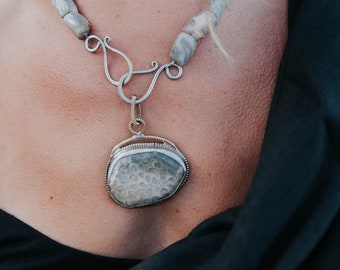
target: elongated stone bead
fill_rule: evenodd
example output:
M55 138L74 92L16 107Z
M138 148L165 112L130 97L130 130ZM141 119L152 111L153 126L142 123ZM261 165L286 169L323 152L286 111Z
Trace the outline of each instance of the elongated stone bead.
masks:
M90 27L88 22L83 16L78 13L68 13L64 18L64 19L66 23L71 29L76 36L80 39L84 39L88 34L90 30Z
M209 8L208 10L214 14L217 18L218 19L220 18L224 11L226 6L230 1L231 0L210 0Z
M188 61L192 56L195 51L197 46L197 42L195 38L189 34L182 32L177 36L177 37L174 43L171 51L170 56L176 64L182 66L188 62Z
M209 24L213 25L211 26L216 26L218 21L215 15L212 13L208 11L203 11L195 16L186 24L182 30L182 32L186 33L192 36L197 40L201 39L209 33Z
M64 18L67 14L72 13L78 13L78 11L77 7L73 1L74 0L52 0L52 3L54 7L61 17Z

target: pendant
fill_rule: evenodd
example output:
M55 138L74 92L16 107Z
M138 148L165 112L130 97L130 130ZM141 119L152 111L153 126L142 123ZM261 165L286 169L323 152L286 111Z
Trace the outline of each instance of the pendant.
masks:
M115 202L121 206L127 208L136 208L156 205L172 197L186 182L189 176L189 164L186 158L172 142L164 138L153 136L146 136L141 133L136 133L133 137L122 142L115 146L112 151L108 163L106 173L106 184L108 193Z

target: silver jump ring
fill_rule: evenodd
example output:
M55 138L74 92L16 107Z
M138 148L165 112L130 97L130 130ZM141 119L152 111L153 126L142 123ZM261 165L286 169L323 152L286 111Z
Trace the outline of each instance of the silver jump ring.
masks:
M142 135L144 132L146 128L146 126L145 121L139 118L136 118L135 120L137 124L136 126L132 121L129 124L129 129L133 135ZM133 127L137 127L140 129L138 130L137 130Z

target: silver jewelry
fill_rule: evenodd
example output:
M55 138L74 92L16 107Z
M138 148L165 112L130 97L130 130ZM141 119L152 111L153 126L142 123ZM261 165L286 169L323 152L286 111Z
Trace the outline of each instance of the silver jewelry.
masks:
M183 72L182 66L188 62L196 50L197 42L208 34L211 28L217 25L218 20L222 14L229 0L210 0L208 9L197 14L186 24L174 42L170 55L171 62L160 66L157 61L151 61L151 67L143 70L134 70L132 62L126 54L110 45L111 38L107 37L102 39L95 35L89 35L90 27L86 18L79 14L76 4L71 0L51 0L56 10L79 39L85 39L85 48L92 53L96 52L101 48L103 52L104 62L104 72L108 81L117 88L120 98L131 106L131 120L129 124L129 129L132 133L132 137L120 143L114 147L110 155L106 172L106 185L109 194L116 203L127 208L136 208L154 205L170 198L185 184L189 176L189 162L172 141L161 137L144 135L146 124L142 118L141 105L151 94L154 89L161 72L164 71L169 79L176 80L182 76ZM132 76L146 74L154 72L154 76L145 94L140 98L134 96L130 99L124 94L124 86L129 83ZM127 64L128 70L118 80L114 79L109 70L107 57L109 52L116 54L123 58ZM174 74L169 70L174 68L178 71Z

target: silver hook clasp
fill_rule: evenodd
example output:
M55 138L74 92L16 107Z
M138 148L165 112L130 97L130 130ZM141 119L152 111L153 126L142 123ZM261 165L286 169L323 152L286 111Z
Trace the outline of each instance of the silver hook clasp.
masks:
M172 80L176 80L180 78L182 76L183 72L183 68L173 62L164 65L160 67L157 61L152 61L151 64L152 67L148 69L140 70L134 70L131 75L140 75L154 73L153 79L152 80L146 92L142 97L135 101L136 105L146 100L151 94L154 89L158 79L163 70L166 74L168 78ZM118 92L122 100L130 104L132 104L132 99L130 99L125 95L123 90L123 86L126 85L126 81L128 77L130 74L128 73L124 73L126 74L123 74L119 81L118 86ZM177 69L177 73L173 74L169 69L173 68Z

